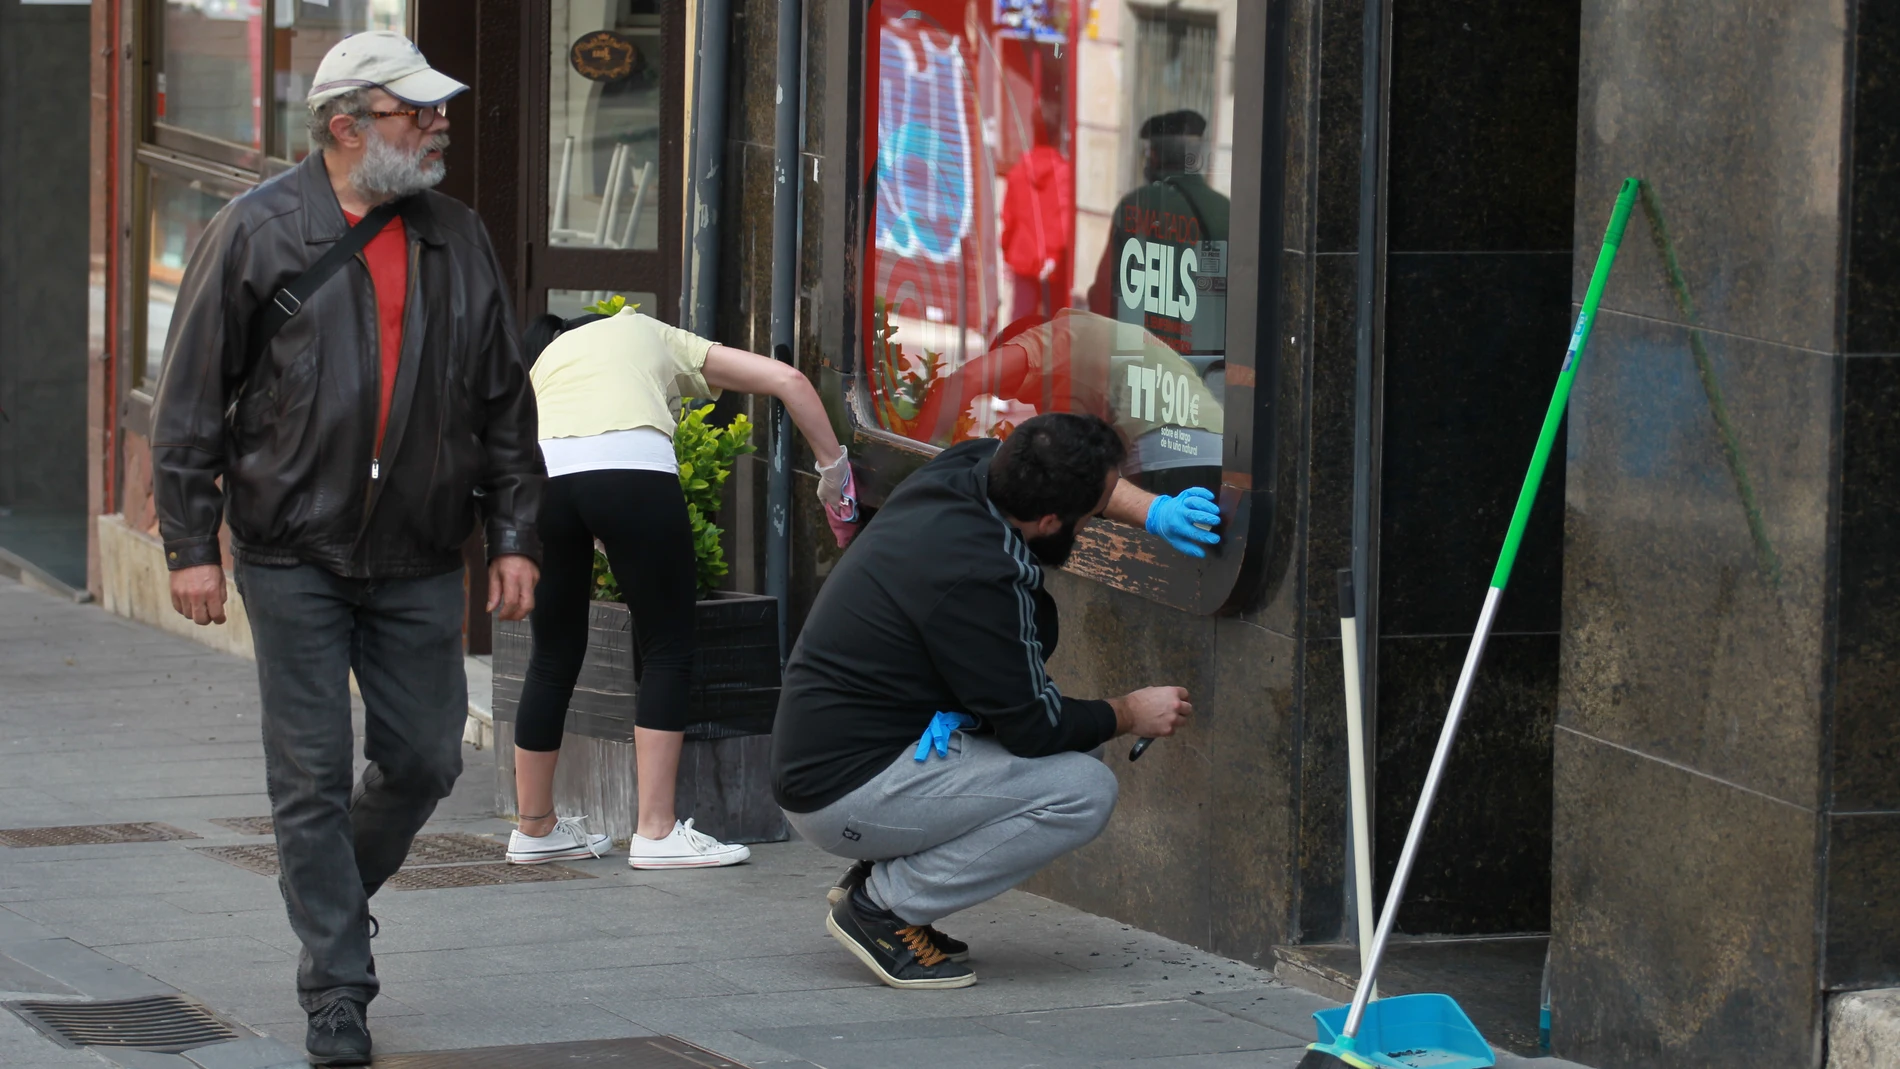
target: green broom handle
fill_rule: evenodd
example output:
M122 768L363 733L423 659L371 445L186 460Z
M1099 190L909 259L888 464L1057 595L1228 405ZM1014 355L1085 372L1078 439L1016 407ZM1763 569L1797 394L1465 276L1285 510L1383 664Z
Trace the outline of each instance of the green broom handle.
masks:
M1579 358L1588 342L1599 302L1641 185L1639 178L1624 179L1566 354L1490 585L1501 590L1507 584L1558 429L1566 410Z

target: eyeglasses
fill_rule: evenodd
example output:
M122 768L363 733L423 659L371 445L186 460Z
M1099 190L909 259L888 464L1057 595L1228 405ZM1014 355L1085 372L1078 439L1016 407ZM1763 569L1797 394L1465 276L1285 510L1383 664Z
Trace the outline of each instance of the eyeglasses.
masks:
M377 120L398 117L413 117L416 125L420 129L427 129L433 126L439 118L445 115L445 105L432 106L386 111L371 110L363 113Z

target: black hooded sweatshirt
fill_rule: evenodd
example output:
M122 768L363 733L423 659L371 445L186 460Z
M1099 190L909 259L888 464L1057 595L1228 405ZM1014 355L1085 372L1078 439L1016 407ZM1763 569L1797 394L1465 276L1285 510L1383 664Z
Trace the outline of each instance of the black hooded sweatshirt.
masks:
M1042 569L1020 534L988 497L989 463L1001 443L979 439L949 448L903 482L856 540L820 590L787 664L774 732L774 790L780 806L797 814L820 810L866 783L915 746L937 711L970 713L1012 753L1030 758L1095 748L1116 734L1116 718L1108 702L1064 697L1044 667L1058 640L1058 609L1042 585Z

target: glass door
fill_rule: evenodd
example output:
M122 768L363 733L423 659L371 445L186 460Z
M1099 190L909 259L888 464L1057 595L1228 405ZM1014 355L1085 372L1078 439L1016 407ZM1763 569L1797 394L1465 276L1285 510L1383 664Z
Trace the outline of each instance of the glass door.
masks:
M684 0L540 0L529 14L533 28L525 77L534 118L526 135L528 146L525 233L528 241L523 316L551 312L570 317L597 300L619 293L658 319L676 321L680 283L685 31Z

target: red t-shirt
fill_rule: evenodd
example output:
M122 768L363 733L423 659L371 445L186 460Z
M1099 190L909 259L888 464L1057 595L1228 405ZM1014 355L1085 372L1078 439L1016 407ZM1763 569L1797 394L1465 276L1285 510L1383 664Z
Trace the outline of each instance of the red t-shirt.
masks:
M398 369L402 343L408 279L408 257L405 225L398 214L365 246L364 253L372 278L377 301L380 350L380 403L376 451L380 455ZM354 227L362 218L345 211L345 218Z

